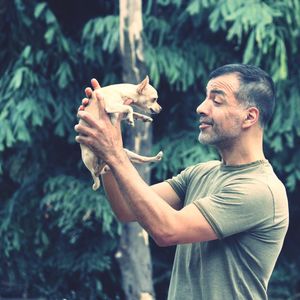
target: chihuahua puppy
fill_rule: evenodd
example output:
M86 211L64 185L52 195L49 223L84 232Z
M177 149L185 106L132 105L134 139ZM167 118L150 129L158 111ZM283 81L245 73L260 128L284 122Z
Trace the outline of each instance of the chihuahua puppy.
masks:
M145 122L152 122L152 118L142 114L134 112L131 104L140 108L151 114L161 112L161 107L157 102L158 95L156 89L149 84L149 78L147 75L146 78L140 83L136 85L123 83L124 84L117 84L101 87L101 94L103 95L106 112L110 115L111 123L115 123L120 113L122 114L122 118L127 120L130 125L134 127L134 119L139 119ZM97 190L100 186L100 181L99 176L109 170L109 168L104 161L95 156L95 155L87 146L80 144L81 149L82 159L85 165L90 171L94 181L93 190ZM162 150L156 155L152 157L141 156L127 149L124 149L132 162L142 163L149 162L153 162L161 160L163 155ZM93 93L89 103L89 105L84 109L98 118L99 117L97 102L94 93ZM81 118L78 122L87 125Z

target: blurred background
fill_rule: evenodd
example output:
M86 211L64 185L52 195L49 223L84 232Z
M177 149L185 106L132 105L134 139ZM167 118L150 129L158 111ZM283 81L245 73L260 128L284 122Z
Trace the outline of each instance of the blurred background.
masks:
M114 218L101 187L96 193L91 189L92 181L89 173L83 165L79 146L74 140L77 109L91 78L96 77L103 86L124 81L136 83L148 73L152 85L158 90L160 104L164 109L154 120L150 130L151 137L141 154L153 154L162 149L165 155L162 161L146 170L147 181L153 183L167 179L191 164L218 158L214 150L198 144L198 121L195 110L204 98L208 74L216 67L229 63L244 63L255 64L270 73L277 87L277 104L274 116L266 131L265 140L265 154L274 167L275 171L287 188L290 208L290 225L286 240L269 285L269 299L300 299L299 221L300 217L300 125L300 2L296 0L231 0L152 0L144 1L56 0L40 1L18 0L0 0L0 246L0 299L136 299L128 294L128 290L138 286L138 280L127 277L116 254L128 229ZM152 299L166 299L174 252L174 247L158 248L150 238L147 248L151 255L130 262L150 275L147 289L155 291ZM120 38L129 36L133 29L138 33L128 45L134 47L139 44L136 66L142 71L134 76L127 75L132 48L124 47L120 50ZM126 246L133 257L139 246L128 241ZM141 15L143 20L127 26L126 20ZM126 14L123 10L130 1ZM131 130L124 126L125 133Z

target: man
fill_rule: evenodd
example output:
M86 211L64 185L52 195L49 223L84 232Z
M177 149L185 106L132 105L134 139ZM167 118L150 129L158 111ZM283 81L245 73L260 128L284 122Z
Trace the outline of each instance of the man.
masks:
M251 299L258 300L267 298L267 286L276 261L281 250L288 225L288 205L285 188L274 173L270 164L265 158L263 151L263 131L273 112L275 97L273 81L265 72L254 66L235 64L219 67L209 75L206 99L196 108L200 118L200 127L199 141L204 144L209 144L217 147L222 160L202 163L189 167L173 178L149 187L141 178L124 152L120 130L120 124L112 125L104 109L98 82L91 80L99 103L100 121L94 118L86 112L80 110L78 116L91 126L76 125L74 129L82 135L76 137L77 142L87 145L110 166L111 172L103 176L104 186L112 208L120 220L125 222L138 221L160 246L177 245L168 296L168 300L201 299L210 300ZM86 89L87 97L91 95L92 89ZM85 98L82 104L87 105L89 99Z

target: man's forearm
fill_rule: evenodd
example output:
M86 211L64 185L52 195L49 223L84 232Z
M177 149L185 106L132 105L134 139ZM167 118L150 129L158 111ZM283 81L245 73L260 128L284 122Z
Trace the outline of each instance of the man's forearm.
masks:
M135 221L135 216L124 198L114 177L110 170L107 173L102 175L102 180L106 194L112 209L115 214L120 221L124 222L128 222Z
M177 211L168 204L149 186L145 183L129 160L126 155L122 155L117 158L117 160L110 164L111 170L116 180L115 182L118 186L119 190L135 217L135 218L140 224L154 239L159 244L163 244L163 241L160 241L161 238L167 238L170 233L170 227L171 229L173 224L171 223L175 221L174 215Z

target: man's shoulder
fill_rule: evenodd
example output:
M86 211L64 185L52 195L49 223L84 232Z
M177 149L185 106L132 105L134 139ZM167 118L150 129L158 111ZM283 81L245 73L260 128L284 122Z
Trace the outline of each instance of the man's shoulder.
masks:
M221 163L219 160L210 160L212 161L202 162L201 162L193 166L192 165L193 170L199 171L200 170L209 170L214 169L220 167Z
M278 215L280 220L288 218L288 200L285 186L275 173L271 165L267 162L261 165L259 168L255 169L250 172L241 174L236 174L225 184L225 190L230 190L233 194L240 195L240 199L243 199L255 208L260 209L264 208L265 211L269 211L271 216L273 214L273 221L278 219Z
M272 165L267 161L266 163L262 165L258 172L252 174L251 180L250 182L254 185L259 186L263 186L268 189L271 194L273 199L279 198L285 200L287 200L286 189L283 183L274 171Z
M220 161L216 160L210 160L212 161L202 162L197 164L186 168L186 172L189 176L190 179L197 177L202 177L214 171L215 171L219 170L221 163Z

